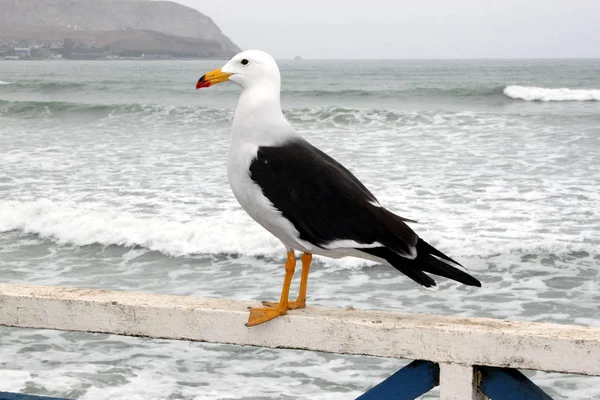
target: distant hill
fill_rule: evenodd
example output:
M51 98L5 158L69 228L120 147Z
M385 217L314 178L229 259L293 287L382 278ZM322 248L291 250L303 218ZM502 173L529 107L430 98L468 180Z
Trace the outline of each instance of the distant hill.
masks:
M22 46L28 42L46 43L66 41L65 55L89 53L134 54L140 53L159 54L188 57L213 57L226 58L240 51L239 47L226 37L210 18L195 10L176 3L163 1L129 0L0 0L0 39L10 39Z

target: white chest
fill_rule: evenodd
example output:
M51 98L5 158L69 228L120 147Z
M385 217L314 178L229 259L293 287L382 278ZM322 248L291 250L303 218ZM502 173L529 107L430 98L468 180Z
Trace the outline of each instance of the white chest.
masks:
M261 204L262 192L259 186L252 181L249 170L251 162L255 157L259 146L246 143L241 145L232 145L229 152L227 167L228 182L236 198L242 207L256 220L255 214L259 211L264 211L266 204Z
M276 209L273 205L263 193L260 187L251 178L249 168L256 155L259 147L250 143L238 144L232 143L229 154L227 168L228 181L235 197L245 211L257 222L280 240L282 241L286 248L302 251L311 251L311 245L299 239L299 233L289 221L283 217L280 211Z

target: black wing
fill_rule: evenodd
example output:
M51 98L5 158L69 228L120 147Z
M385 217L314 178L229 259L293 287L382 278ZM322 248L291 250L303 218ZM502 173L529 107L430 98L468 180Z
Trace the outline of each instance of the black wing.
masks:
M436 286L435 282L426 272L449 278L471 286L482 286L479 281L456 267L461 265L421 239L404 221L410 221L394 214L379 206L376 199L353 174L332 158L302 139L296 139L281 146L259 147L256 157L250 165L251 179L261 187L263 193L273 204L297 229L302 239L322 248L335 240L352 240L360 244L382 243L377 247L356 247L362 251L386 260L395 268L426 288Z
M404 223L404 219L376 205L378 201L372 194L353 174L332 158L303 139L296 139L281 146L271 147L259 147L256 157L250 165L251 179L260 186L264 194L283 215L287 219L293 224L300 234L300 238L320 247L337 240L352 240L361 244L370 244L377 242L401 255L414 256L418 237L414 231Z

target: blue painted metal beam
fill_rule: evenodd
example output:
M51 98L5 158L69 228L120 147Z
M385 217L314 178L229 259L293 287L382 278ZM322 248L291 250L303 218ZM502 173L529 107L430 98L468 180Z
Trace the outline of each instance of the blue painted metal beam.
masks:
M552 398L519 371L517 369L482 366L478 366L477 369L481 373L482 377L480 389L485 395L494 400L552 400Z
M407 365L379 384L357 398L357 400L413 400L432 389L439 384L439 368L438 364L428 361L416 360Z
M66 399L51 397L33 395L17 393L1 392L0 393L0 400L66 400Z

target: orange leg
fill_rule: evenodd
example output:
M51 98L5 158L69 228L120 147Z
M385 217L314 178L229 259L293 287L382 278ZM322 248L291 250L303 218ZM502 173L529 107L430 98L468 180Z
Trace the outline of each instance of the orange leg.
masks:
M308 253L304 253L301 257L302 265L301 279L298 297L297 296L297 300L288 302L288 310L298 309L305 308L306 304L307 289L307 285L308 277L312 259L312 254ZM279 303L273 302L267 302L265 301L261 303L266 306L273 307L277 307Z
M287 261L285 265L286 274L285 275L282 291L279 303L277 303L276 307L272 307L250 308L249 318L246 326L254 326L265 322L275 318L278 316L287 314L289 303L288 299L291 282L295 270L296 260L294 251L287 251Z

